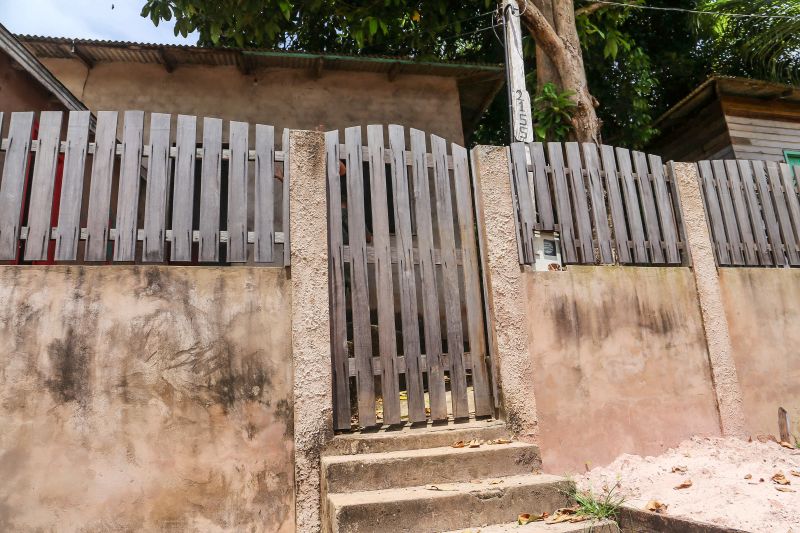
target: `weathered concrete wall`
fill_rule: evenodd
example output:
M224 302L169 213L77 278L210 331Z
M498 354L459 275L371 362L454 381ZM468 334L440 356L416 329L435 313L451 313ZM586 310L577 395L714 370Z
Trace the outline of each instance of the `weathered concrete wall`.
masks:
M582 470L586 462L596 465L609 462L622 453L656 454L692 435L719 435L720 429L700 312L692 273L686 268L572 267L565 272L524 272L529 334L529 357L533 358L540 441L545 470L554 473Z
M284 269L108 266L98 267L0 267L0 531L243 531L294 532L293 412L289 285Z
M115 62L99 63L89 70L75 59L43 59L45 66L93 111L136 109L151 112L179 113L274 125L279 136L283 127L311 130L326 130L359 125L396 123L439 135L452 142L463 143L459 94L455 79L412 75L399 77L390 82L385 74L335 71L323 71L320 78L314 78L309 71L290 69L255 70L251 76L244 76L236 67L180 66L169 74L161 65Z
M746 430L751 435L765 434L778 435L778 407L783 407L789 411L791 430L800 436L800 270L788 269L719 268L723 302L729 326L735 362L743 396Z
M6 113L17 111L64 110L64 107L27 72L15 66L13 61L4 52L0 52L0 111Z

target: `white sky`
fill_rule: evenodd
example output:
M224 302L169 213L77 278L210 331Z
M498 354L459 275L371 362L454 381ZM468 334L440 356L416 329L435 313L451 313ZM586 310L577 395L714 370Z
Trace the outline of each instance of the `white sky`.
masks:
M149 19L141 18L140 11L146 0L0 0L0 22L13 33L58 37L118 40L168 44L166 43L196 44L197 39L196 35L190 35L187 39L173 36L173 23L162 23L156 28Z

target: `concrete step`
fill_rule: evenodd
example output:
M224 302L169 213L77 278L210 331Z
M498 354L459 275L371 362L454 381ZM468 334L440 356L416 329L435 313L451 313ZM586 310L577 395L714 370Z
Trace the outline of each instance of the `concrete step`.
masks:
M433 448L353 455L329 456L322 458L323 483L328 493L340 493L408 487L430 484L465 482L472 480L534 473L542 466L538 446L515 441L507 444L483 444L477 448L454 448L450 446Z
M537 522L524 525L519 525L515 522L511 523L486 526L465 528L452 531L447 533L565 533L619 533L619 528L613 521L607 520L595 520L573 523L546 524L543 522Z
M348 455L442 447L447 446L460 440L467 441L478 439L487 441L499 438L509 438L511 434L504 422L496 420L474 421L463 423L450 423L446 425L430 425L424 428L411 428L407 426L397 429L390 429L371 432L362 432L337 435L330 441L323 452L323 456L338 455Z
M502 478L498 481L488 479L477 482L452 483L347 493L327 494L327 513L332 533L436 533L470 527L474 524L499 524L511 522L521 513L539 514L543 512L551 513L558 508L566 506L571 502L567 493L571 486L569 481L555 476L529 474Z

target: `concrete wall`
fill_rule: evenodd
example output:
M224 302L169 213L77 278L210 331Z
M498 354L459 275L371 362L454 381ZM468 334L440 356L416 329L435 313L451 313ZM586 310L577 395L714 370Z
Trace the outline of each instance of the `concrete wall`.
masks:
M320 131L359 125L396 123L439 135L452 142L463 143L459 94L455 79L413 75L401 76L390 82L385 74L336 71L324 71L318 80L309 71L292 69L255 70L251 76L244 76L236 67L180 66L170 74L161 65L102 61L89 70L75 59L43 59L43 63L68 88L93 111L135 109L153 112L179 113L274 125L278 136L284 127Z
M710 373L706 344L694 280L688 268L581 267L571 266L564 272L522 272L527 301L529 355L533 360L540 440L545 470L558 474L583 470L584 464L597 465L607 463L622 453L657 454L693 435L720 435L720 425Z
M13 61L4 52L0 52L0 112L54 110L64 110L63 105L59 102L32 77L25 71L15 66ZM5 121L10 120L6 116Z
M765 434L778 435L777 410L781 406L789 411L791 430L800 438L800 270L792 269L720 268L719 272L724 305L730 328L734 357L743 395L746 427L751 435Z
M293 426L290 286L283 269L102 266L98 267L0 267L0 509L0 531L125 531L129 530L294 532Z

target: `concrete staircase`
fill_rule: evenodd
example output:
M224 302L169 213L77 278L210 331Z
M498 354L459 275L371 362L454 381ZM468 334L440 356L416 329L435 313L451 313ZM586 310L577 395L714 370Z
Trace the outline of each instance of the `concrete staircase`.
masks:
M538 514L569 505L569 482L561 478L538 473L542 462L537 446L518 442L506 444L484 444L476 448L452 448L453 442L477 439L486 442L510 436L503 422L474 422L469 424L400 431L341 435L334 438L322 458L323 516L325 531L331 533L423 533L480 528L482 532L512 530L501 524L513 522L520 513ZM583 531L586 524L548 526L540 531L563 533ZM603 524L595 524L593 531L604 533ZM537 525L524 526L526 531L537 532ZM491 529L482 528L485 524L498 524Z

